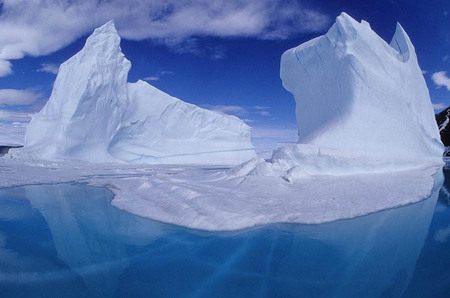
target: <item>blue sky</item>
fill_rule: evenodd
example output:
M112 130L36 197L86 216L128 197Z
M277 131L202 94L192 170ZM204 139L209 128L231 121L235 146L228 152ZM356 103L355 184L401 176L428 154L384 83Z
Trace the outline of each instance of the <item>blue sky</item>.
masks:
M35 0L0 0L0 143L20 143L26 125L31 115L41 108L50 95L58 66L82 48L86 38L94 28L113 18L122 39L122 50L133 66L128 81L144 79L158 88L187 102L240 117L253 127L255 144L262 150L268 150L279 142L295 141L296 131L293 97L282 87L279 72L280 56L284 51L327 31L337 15L344 11L358 20L366 19L380 36L390 42L397 20L401 23L413 42L437 112L450 105L450 6L449 0L355 1L316 1L262 0L258 1L226 0L209 1L205 0L169 1L154 0L106 1L67 0L57 1Z

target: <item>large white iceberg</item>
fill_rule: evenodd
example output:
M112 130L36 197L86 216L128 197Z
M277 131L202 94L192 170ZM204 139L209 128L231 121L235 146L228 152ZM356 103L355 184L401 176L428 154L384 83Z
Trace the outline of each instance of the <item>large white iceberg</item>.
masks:
M295 96L299 139L297 144L282 147L274 151L270 164L255 159L234 172L244 174L249 172L265 174L287 172L289 177L326 174L355 174L369 172L379 172L415 168L428 164L442 164L443 146L440 139L428 90L420 68L414 48L404 29L398 24L391 43L387 43L374 32L366 21L358 22L343 12L326 34L311 40L285 52L282 56L280 74L284 87Z
M26 130L24 150L13 151L12 156L25 154L49 160L72 159L101 162L120 161L144 163L237 164L256 156L252 145L250 127L238 118L217 113L186 103L159 90L145 82L127 83L127 77L131 64L121 52L119 36L112 21L95 30L87 40L83 49L60 66L51 96L44 108L33 117Z
M76 182L109 187L115 195L112 205L143 217L196 229L213 230L232 230L279 222L315 224L359 216L420 201L426 198L442 185L442 146L434 119L430 99L412 45L403 30L398 26L392 47L375 34L365 22L359 23L343 13L327 34L284 54L282 61L282 76L285 86L296 96L300 135L299 144L282 147L274 152L271 160L253 159L237 167L228 169L205 167L185 167L161 165L97 164L79 162L59 163L35 160L26 162L16 159L5 159L0 172L0 186L65 182ZM232 130L222 131L225 122L234 118L220 118L219 135L212 135L214 123L209 124L199 116L208 114L195 114L196 108L174 100L155 100L159 91L142 82L127 85L126 95L113 92L115 85L105 84L115 96L115 103L126 99L128 104L141 107L120 112L119 126L113 129L103 148L94 145L82 157L98 149L101 156L119 157L123 160L146 161L162 152L167 144L173 147L177 139L189 134L180 130L196 123L205 123L205 135L217 139L223 135L233 142L239 139ZM169 114L174 115L184 125L170 131L171 118ZM158 137L158 133L175 136L169 143ZM63 144L68 136L62 133L63 140L56 143L66 150L71 149ZM194 150L197 143L186 142L185 150ZM146 96L152 99L152 107L143 107ZM116 59L127 66L122 54ZM174 155L170 158L183 160L183 155ZM203 136L202 132L197 130L194 136ZM252 152L233 149L228 152ZM65 128L51 127L54 132ZM145 146L147 140L152 140L151 146ZM140 156L134 148L142 148ZM73 148L70 157L78 152ZM58 113L49 113L50 116L57 117ZM39 116L32 121L42 121ZM75 107L81 110L82 104Z

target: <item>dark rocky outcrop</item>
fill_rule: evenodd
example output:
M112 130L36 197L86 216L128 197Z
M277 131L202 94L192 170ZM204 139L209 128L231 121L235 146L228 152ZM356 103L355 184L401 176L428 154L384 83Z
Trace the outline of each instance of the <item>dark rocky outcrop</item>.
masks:
M436 121L438 125L441 137L441 139L443 143L446 147L450 146L450 107L449 107L437 114L436 115Z
M447 146L447 148L444 154L446 156L450 156L450 152L448 149L450 146L450 107L449 107L437 114L436 115L436 121L439 129L441 140L443 143L446 148Z

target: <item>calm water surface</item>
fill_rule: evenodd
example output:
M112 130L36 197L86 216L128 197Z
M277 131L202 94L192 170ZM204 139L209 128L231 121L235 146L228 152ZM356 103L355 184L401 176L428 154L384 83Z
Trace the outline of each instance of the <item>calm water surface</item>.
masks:
M354 219L319 225L276 224L237 232L212 233L185 229L137 217L110 206L112 194L105 189L72 184L44 185L0 189L0 297L450 297L450 193L450 173L444 172L447 177L443 189L437 188L429 198L413 205L385 211Z

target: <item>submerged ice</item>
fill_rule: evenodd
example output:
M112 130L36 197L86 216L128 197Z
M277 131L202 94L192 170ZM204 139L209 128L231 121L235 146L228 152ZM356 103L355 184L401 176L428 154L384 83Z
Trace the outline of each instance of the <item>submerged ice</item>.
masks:
M421 266L421 259L431 264L443 256L440 252L448 247L439 242L440 249L425 249L433 241L431 236L425 243L440 189L435 188L430 198L409 206L388 210L355 219L320 225L275 225L231 233L217 233L199 232L167 225L130 215L110 206L111 193L104 189L71 184L52 185L37 185L0 189L0 227L2 232L0 245L1 275L1 290L6 293L35 293L39 290L40 297L67 297L71 292L76 297L144 296L149 297L235 297L237 292L246 297L296 297L300 292L303 297L384 297L401 297L410 283L420 286L421 297L431 297L426 286L433 287L433 293L449 287L446 279L430 279L428 283L413 282L434 271L423 270L431 266ZM176 282L167 287L168 281L186 281ZM144 277L152 281L142 283Z
M236 117L220 114L186 103L159 90L145 82L127 83L127 78L131 65L122 52L120 46L120 38L112 21L97 29L88 39L84 47L80 52L61 65L50 99L42 110L34 116L26 131L24 149L12 153L17 156L24 155L50 160L73 159L100 162L122 161L141 163L155 163L238 164L255 156L252 144L250 127Z
M434 188L439 189L443 181L443 173L435 167L429 167L413 170L345 176L310 176L288 182L281 178L257 175L250 175L242 177L233 177L224 172L223 168L200 166L155 165L135 164L99 163L74 162L57 164L53 162L37 161L22 162L16 159L6 159L0 172L0 187L37 184L47 184L67 182L87 184L109 188L115 194L111 205L139 216L195 229L208 230L235 230L272 223L294 223L315 224L356 217L383 210L418 202L430 196Z

